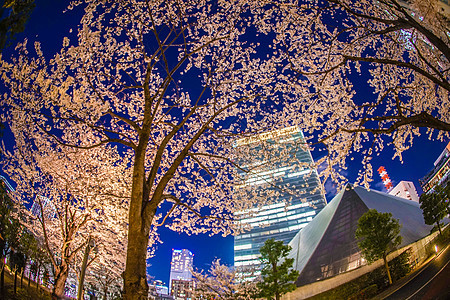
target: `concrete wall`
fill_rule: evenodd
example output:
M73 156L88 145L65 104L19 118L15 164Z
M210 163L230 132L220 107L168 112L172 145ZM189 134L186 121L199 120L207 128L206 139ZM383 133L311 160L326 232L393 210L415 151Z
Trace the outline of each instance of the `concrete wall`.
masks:
M383 265L383 260L381 259L369 265L366 265L345 273L323 280L314 283L299 287L293 292L283 295L282 300L296 300L308 298L334 288L345 283L355 279ZM416 267L423 263L427 257L426 252L426 247L440 232L435 232L418 241L392 252L388 256L388 261L389 261L396 257L409 248L411 248L411 261L414 261Z

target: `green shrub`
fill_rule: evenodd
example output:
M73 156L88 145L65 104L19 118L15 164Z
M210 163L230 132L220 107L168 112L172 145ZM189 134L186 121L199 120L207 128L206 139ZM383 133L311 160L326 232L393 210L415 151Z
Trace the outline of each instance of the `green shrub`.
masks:
M384 265L369 273L365 274L358 278L333 289L312 297L311 299L351 299L368 299L374 297L378 292L383 290L388 287L388 279ZM410 270L409 260L410 256L410 251L408 249L398 256L389 262L390 269L393 280L395 281L405 276Z
M377 295L378 289L376 283L365 288L349 297L348 300L352 300L369 299Z
M389 263L390 272L391 272L392 279L394 282L405 276L409 273L411 269L410 262L411 251L412 250L408 249L402 253L394 259Z

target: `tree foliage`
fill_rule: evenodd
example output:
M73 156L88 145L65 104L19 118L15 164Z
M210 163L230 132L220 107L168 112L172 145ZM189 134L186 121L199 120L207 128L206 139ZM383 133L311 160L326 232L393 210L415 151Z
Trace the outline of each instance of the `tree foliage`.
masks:
M300 1L298 7L286 6L287 16L283 22L277 23L277 45L283 45L280 51L286 69L280 79L297 84L285 85L290 91L285 94L305 99L294 103L292 110L302 112L297 115L298 122L307 136L316 136L310 142L321 143L316 147L328 153L321 161L329 168L321 174L324 178L341 176L334 171L347 168L348 159L356 154L362 156L362 169L358 180L369 182L373 171L370 163L373 155L385 150L385 146L394 147L394 156L402 160L402 152L412 147L415 138L426 132L431 140L433 133L441 140L447 139L450 128L449 96L450 38L446 33L450 31L449 13L450 7L438 0L413 0L409 1L391 0L372 1L338 0L320 0L316 1Z
M380 213L373 208L362 215L358 221L358 226L355 234L356 238L361 240L358 245L364 258L370 263L382 258L383 258L390 285L392 281L387 260L386 258L388 253L400 245L402 237L399 235L401 226L397 220L393 219L391 213Z
M127 184L124 178L109 176L104 172L116 163L117 153L108 156L110 161L95 155L95 151L81 153L75 149L61 148L51 153L44 153L36 150L44 146L37 143L21 143L19 139L13 153L5 151L3 163L5 169L17 183L15 195L20 198L33 200L32 210L24 209L20 212L26 216L24 224L31 233L40 241L51 268L54 280L52 294L57 297L63 297L68 276L73 273L76 263L90 236L94 238L98 246L98 251L95 258L104 264L108 264L117 273L123 272L123 257L125 250L126 219L124 217L128 197L124 193L127 189ZM123 166L116 164L116 174L125 174Z
M228 234L238 230L231 213L263 203L271 197L248 197L247 201L236 201L232 193L253 192L243 176L236 172L252 173L257 166L238 166L236 157L256 155L269 162L272 158L263 146L257 153L243 147L232 147L237 139L292 125L300 126L307 135L315 136L310 142L321 142L328 154L318 161L329 167L321 174L325 178L344 179L334 172L346 167L346 157L359 150L364 156L361 180L368 182L371 176L370 155L384 148L384 138L393 143L397 157L411 145L421 126L437 130L439 140L448 132L449 115L448 84L448 21L435 2L412 1L406 8L394 0L371 1L330 0L296 2L284 1L267 2L246 0L224 1L107 1L81 0L70 3L69 11L83 8L84 14L75 30L67 34L58 53L44 54L39 43L35 42L33 51L24 41L11 59L2 58L0 67L1 77L8 89L1 99L3 121L7 122L20 144L31 143L39 153L55 153L71 146L87 156L92 150L96 158L102 150L105 161L110 153L118 153L124 157L108 168L106 178L122 177L114 165L127 166L124 177L130 180L129 196L127 259L124 281L125 298L135 299L147 297L146 264L149 236L153 238L157 228L164 225L176 231L195 233L207 232ZM358 89L360 81L366 81L375 98L362 98ZM369 79L359 80L362 72L369 72ZM289 154L277 159L289 159ZM26 161L34 160L27 154Z
M440 234L442 235L441 226L440 221L449 214L450 202L450 184L447 184L444 188L440 185L436 186L433 192L426 194L425 193L421 195L419 200L420 204L420 208L422 209L424 218L425 224L430 225L436 224Z
M225 265L221 264L219 258L212 263L209 274L203 274L203 272L194 271L192 272L195 283L195 289L192 295L194 299L212 299L235 300L244 300L253 299L257 292L255 282L247 281L238 276L236 271Z
M236 149L232 146L236 138L286 126L290 120L278 121L273 105L278 101L273 95L276 66L272 60L255 55L258 49L268 49L259 43L265 39L255 34L256 24L250 31L251 15L264 15L263 4L258 1L155 1L109 1L101 2L88 0L75 2L84 6L85 13L77 34L71 34L64 39L62 49L49 60L42 52L39 43L35 44L35 53L30 53L25 42L18 47L18 54L9 61L2 60L2 78L10 89L9 96L2 99L2 104L8 112L4 117L9 120L16 139L33 141L42 153L53 153L60 147L73 147L87 152L104 150L104 157L116 146L126 161L132 185L129 191L128 242L126 270L124 275L125 297L132 299L147 298L146 267L147 248L150 234L159 226L166 225L174 230L195 233L207 232L229 234L237 227L229 212L251 206L259 199L252 199L250 204L234 202L230 195L237 180L242 184L246 179L236 176ZM110 168L105 168L110 172L105 178L121 177ZM246 33L251 34L252 41L248 43Z
M14 212L15 204L13 200L8 193L5 183L1 179L0 184L0 259L5 258L10 252L11 246L14 247L18 242L19 228L20 224L18 220L14 217Z
M268 239L260 250L261 255L260 260L263 266L261 273L262 281L257 283L257 286L259 290L259 295L269 300L274 299L279 300L282 294L295 290L296 288L295 282L299 275L299 271L291 269L294 261L294 259L286 258L291 250L290 245L284 245L282 241L276 241L273 239Z
M24 31L27 22L35 6L34 0L6 0L0 2L3 5L0 9L0 50L9 45L12 39L13 40L15 35L19 33Z
M103 296L102 299L113 299L114 295L120 294L123 285L122 284L121 272L124 268L124 260L120 267L116 266L111 267L111 264L105 265L101 263L94 261L89 268L89 272L86 278L86 284L88 284L100 294ZM117 260L116 256L111 259Z

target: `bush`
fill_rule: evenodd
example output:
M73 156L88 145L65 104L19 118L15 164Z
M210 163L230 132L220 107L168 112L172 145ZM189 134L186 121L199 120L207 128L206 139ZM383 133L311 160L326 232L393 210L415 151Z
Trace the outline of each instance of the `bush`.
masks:
M387 276L384 265L350 282L344 284L333 289L312 297L311 299L368 299L374 297L378 292L383 290L389 286ZM405 276L410 270L409 260L410 258L410 250L408 249L398 256L389 262L389 265L393 282Z
M394 282L405 276L409 273L411 269L410 262L411 251L412 250L408 249L402 253L394 259L389 263L389 268L391 273L392 279Z
M389 284L387 275L385 269L384 265L380 267L367 274L366 273L366 277L365 286L368 286L375 285L381 289L382 289L386 288Z
M349 297L348 300L352 300L369 299L377 295L378 289L377 285L375 284L374 284L367 287L355 294Z

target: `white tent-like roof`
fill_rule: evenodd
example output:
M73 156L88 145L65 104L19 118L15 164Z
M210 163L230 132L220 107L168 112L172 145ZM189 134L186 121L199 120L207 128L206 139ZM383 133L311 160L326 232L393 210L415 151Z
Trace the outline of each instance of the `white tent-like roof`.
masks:
M402 242L400 247L410 244L428 235L433 227L424 223L422 212L418 203L381 192L372 190L366 190L365 188L348 184L345 188L340 191L318 215L292 239L289 245L293 248L288 258L294 258L294 269L299 271L300 275L296 283L299 286L337 275L356 268L366 263L362 260L355 236L358 220L368 209L375 209L380 212L390 212L396 220L397 218L402 226L401 230Z

